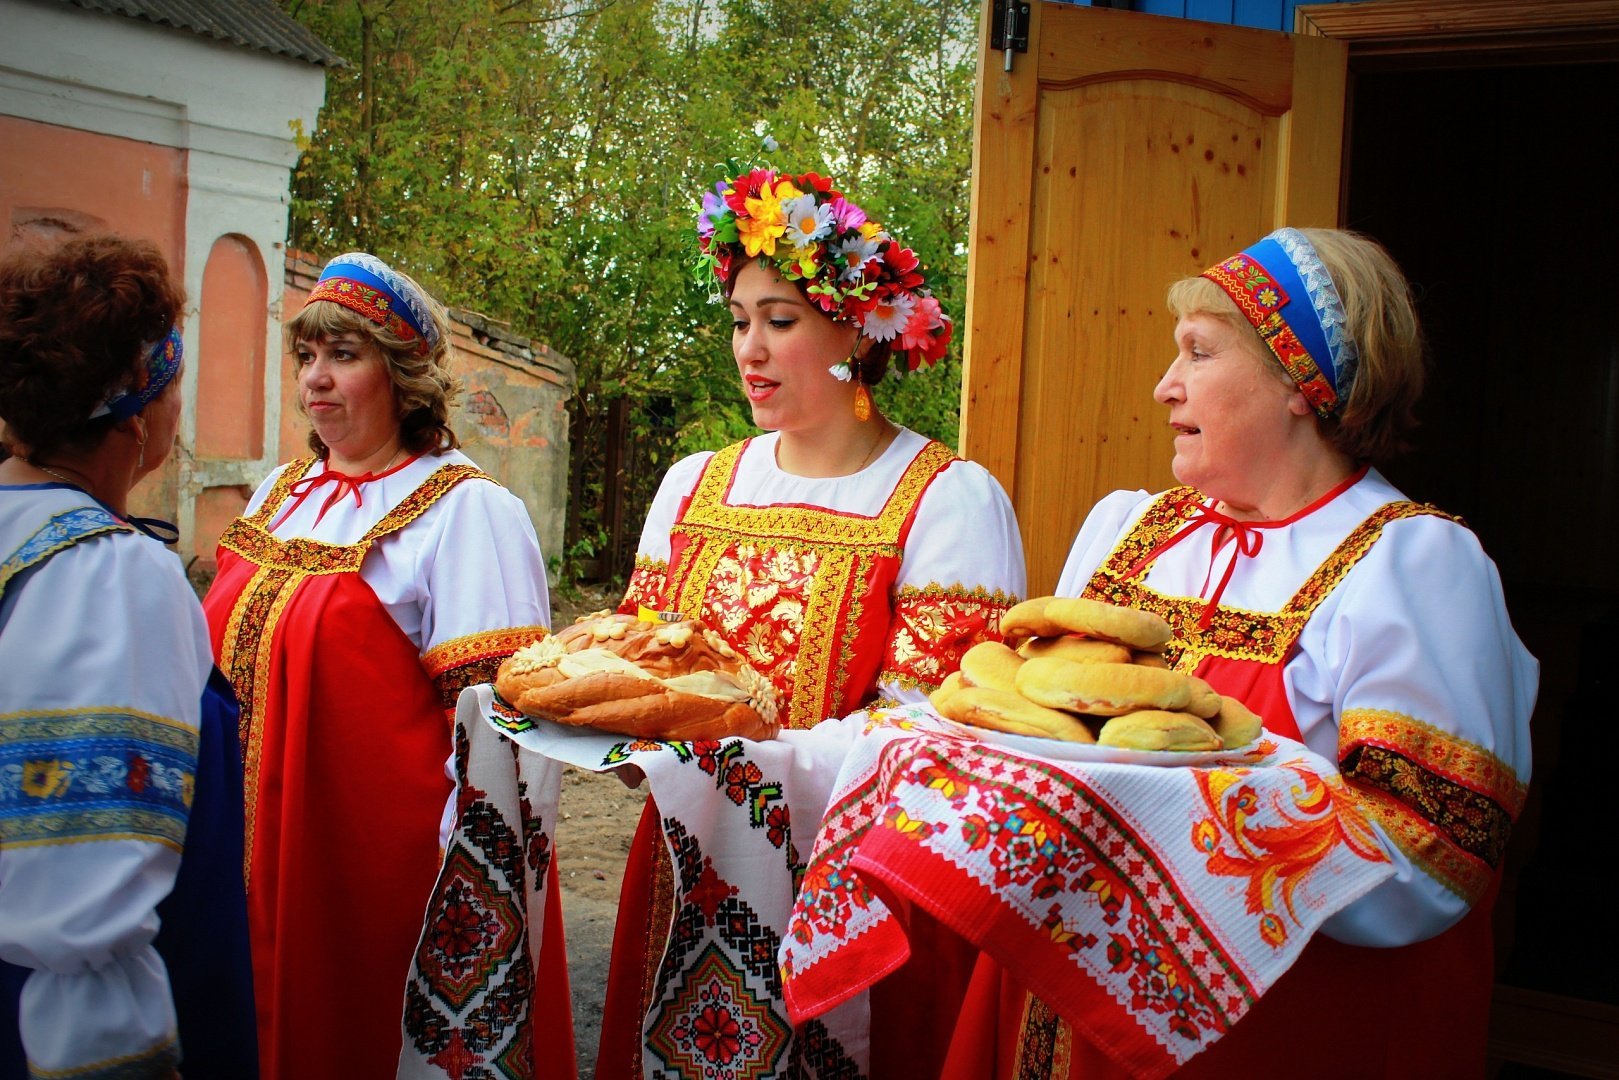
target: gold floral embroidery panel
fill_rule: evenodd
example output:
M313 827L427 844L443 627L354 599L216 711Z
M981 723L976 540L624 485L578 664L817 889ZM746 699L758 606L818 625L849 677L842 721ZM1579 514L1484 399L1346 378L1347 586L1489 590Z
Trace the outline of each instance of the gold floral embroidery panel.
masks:
M626 613L635 613L641 606L657 611L665 607L668 578L668 564L666 560L653 559L637 555L624 597L617 610Z
M948 673L959 668L962 655L974 645L986 640L999 640L1000 618L1018 599L1000 590L931 584L925 587L906 586L897 591L894 607L894 623L879 678L907 688L936 689Z
M774 682L787 698L786 726L813 727L842 701L868 594L882 560L899 560L905 526L928 483L955 458L943 444L929 443L910 464L878 514L867 517L802 506L733 506L724 502L746 442L720 450L705 466L681 519L672 528L687 541L668 573L668 594L682 614L706 621Z

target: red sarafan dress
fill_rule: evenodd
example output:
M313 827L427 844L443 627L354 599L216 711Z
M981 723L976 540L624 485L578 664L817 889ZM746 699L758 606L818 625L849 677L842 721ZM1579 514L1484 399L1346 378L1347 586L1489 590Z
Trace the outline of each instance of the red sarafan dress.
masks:
M852 476L805 479L775 466L775 434L679 461L667 474L648 516L623 611L668 610L705 621L776 686L784 727L803 728L852 713L880 699L919 700L957 666L967 647L998 634L999 615L1024 592L1023 551L1013 511L1001 487L978 465L958 459L944 446L904 429L876 461ZM677 911L670 859L660 818L678 822L682 808L649 802L632 846L620 903L597 1074L599 1078L639 1077L658 1060L643 1033L671 1023L668 1011L691 999L679 974L657 998L654 982ZM741 1018L785 1039L790 1028L778 988L765 1016ZM840 1048L819 1046L822 1061L839 1057ZM743 956L706 959L742 968Z
M1483 1076L1493 965L1489 917L1506 838L1526 794L1530 765L1529 726L1539 669L1510 626L1497 571L1469 529L1433 508L1410 502L1375 470L1361 470L1310 506L1284 521L1236 524L1220 517L1199 491L1118 492L1097 504L1074 543L1058 591L1157 612L1174 627L1170 659L1260 714L1269 730L1301 741L1339 766L1354 800L1386 840L1399 873L1327 922L1293 967L1230 1032L1176 1074L1190 1076L1266 1075L1303 1067L1316 1076ZM1013 974L982 958L950 1048L948 1078L1123 1076L1123 1070L1063 1016L1064 1005L1028 995Z
M356 485L330 477L315 459L293 462L270 478L221 538L218 576L204 603L218 660L241 700L240 737L245 766L246 870L263 1076L268 1077L393 1076L399 1059L407 974L439 866L441 838L451 791L451 710L462 687L489 680L501 659L544 632L550 609L540 551L524 506L456 450L418 457ZM564 1008L561 1042L572 1047ZM559 944L561 920L548 921Z

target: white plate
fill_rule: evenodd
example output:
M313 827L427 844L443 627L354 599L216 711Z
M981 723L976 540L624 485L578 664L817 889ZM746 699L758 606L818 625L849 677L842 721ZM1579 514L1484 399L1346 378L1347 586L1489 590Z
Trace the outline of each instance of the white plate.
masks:
M941 717L942 722L958 732L983 743L1054 761L1162 766L1192 766L1226 762L1253 755L1259 740L1240 748L1195 752L1135 750L1013 734L964 724Z

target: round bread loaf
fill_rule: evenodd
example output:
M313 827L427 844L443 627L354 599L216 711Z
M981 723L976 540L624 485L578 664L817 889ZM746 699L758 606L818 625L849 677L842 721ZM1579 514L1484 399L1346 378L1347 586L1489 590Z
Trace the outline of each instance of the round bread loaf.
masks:
M1130 663L1132 659L1131 650L1121 645L1071 634L1063 634L1058 636L1029 638L1018 647L1018 653L1026 659L1049 657L1068 660L1077 663Z
M1097 738L1098 745L1124 749L1186 752L1220 750L1223 746L1222 740L1202 719L1187 712L1159 710L1142 710L1112 718L1103 724Z
M1016 677L1017 690L1023 696L1040 705L1098 716L1115 716L1143 709L1184 710L1192 700L1192 687L1187 677L1177 672L1127 664L1078 664L1056 658L1039 658L1026 661Z
M1016 652L1000 642L985 641L972 646L962 657L959 673L964 684L970 687L985 687L1015 693L1017 672L1024 662L1023 658Z
M583 726L642 739L679 740L737 737L771 739L777 730L774 688L718 636L695 621L649 623L627 615L605 614L588 618L514 654L502 664L496 678L497 693L524 713L565 724Z
M1094 743L1095 738L1083 722L1066 713L1036 705L1016 693L984 687L966 687L949 696L944 702L940 714L964 724L1016 734L1081 743Z

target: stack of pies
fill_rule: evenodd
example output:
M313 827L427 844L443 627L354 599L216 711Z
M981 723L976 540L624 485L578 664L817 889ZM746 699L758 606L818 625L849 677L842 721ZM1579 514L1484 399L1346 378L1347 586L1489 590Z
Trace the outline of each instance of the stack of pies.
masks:
M1002 618L1001 631L1009 644L982 642L964 654L960 671L947 678L931 699L939 714L964 724L1018 734L1135 750L1205 751L1235 748L1255 740L1262 729L1259 718L1235 699L1220 695L1202 680L1170 669L1161 655L1171 636L1169 624L1154 614L1083 599L1048 597L1017 604Z
M697 621L646 621L631 615L600 613L517 651L501 665L494 685L502 698L526 715L641 739L682 741L733 737L771 739L778 732L775 688L716 634Z

